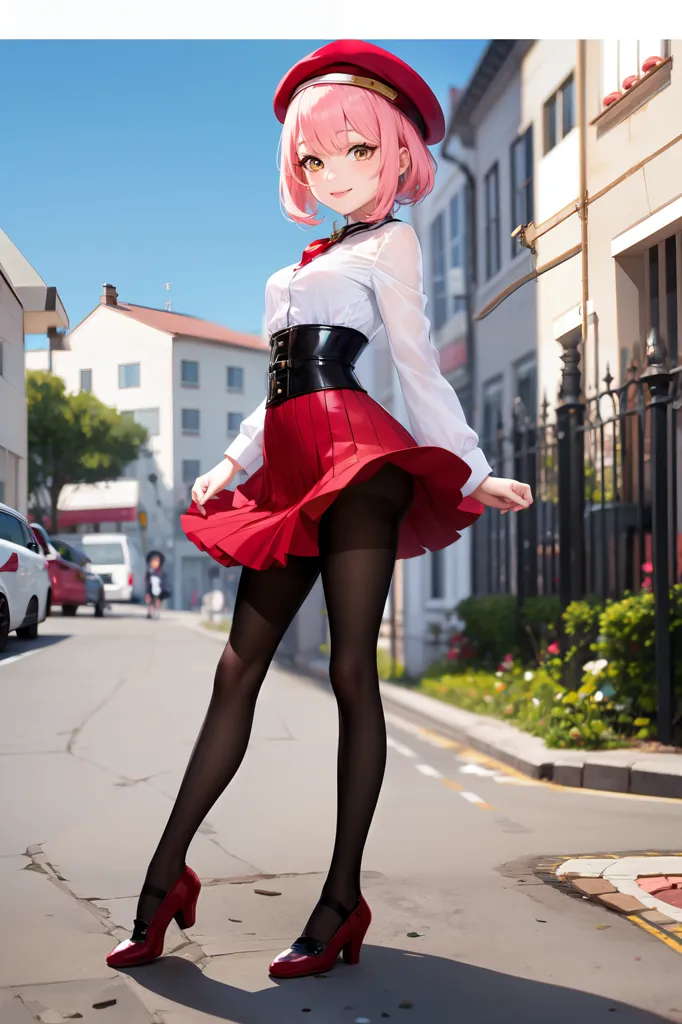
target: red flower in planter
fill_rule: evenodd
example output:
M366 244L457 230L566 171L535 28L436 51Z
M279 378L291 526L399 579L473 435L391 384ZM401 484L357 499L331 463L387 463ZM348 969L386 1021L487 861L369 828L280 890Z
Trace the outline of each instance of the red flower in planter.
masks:
M449 643L452 645L459 644L464 638L465 640L463 633L458 633L452 635L449 639Z
M636 82L640 81L640 76L636 75L632 75L627 77L623 80L622 87L625 92L630 89L634 86Z
M645 577L641 585L641 590L652 590L652 581L650 577Z
M463 658L469 660L475 658L475 653L474 649L470 644L466 643L461 650L461 654Z
M547 652L550 655L555 656L560 654L560 646L558 641L556 641L548 645Z
M623 93L619 90L620 91L615 91L607 95L603 100L603 106L606 107L610 106L622 97Z
M650 562L644 562L641 567L643 573L650 575L653 573L653 564Z
M459 659L459 653L457 649L452 649L447 652L446 659L453 661Z

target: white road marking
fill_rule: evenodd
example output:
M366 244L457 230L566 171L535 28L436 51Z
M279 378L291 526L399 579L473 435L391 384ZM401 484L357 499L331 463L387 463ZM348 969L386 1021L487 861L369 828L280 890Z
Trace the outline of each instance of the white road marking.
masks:
M436 769L426 764L416 764L416 769L423 774L429 777L440 779L444 778L443 774Z
M483 805L488 803L475 794L470 792L461 792L460 796L461 795L464 799L473 804Z
M20 654L11 656L8 658L0 658L0 667L11 664L31 655L38 653L45 648L37 648L37 649L26 651Z
M494 770L486 768L481 765L468 763L461 766L459 770L463 773L475 775L483 777L495 777L498 773Z
M387 746L406 757L412 758L417 756L415 752L410 748L391 737L387 737Z

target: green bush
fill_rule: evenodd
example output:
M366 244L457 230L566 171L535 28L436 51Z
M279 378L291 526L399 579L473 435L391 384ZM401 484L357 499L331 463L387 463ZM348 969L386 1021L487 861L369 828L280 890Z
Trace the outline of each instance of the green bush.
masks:
M622 713L628 714L634 719L654 715L657 707L656 680L654 594L650 591L643 591L635 595L629 595L620 601L608 604L601 615L599 624L600 634L593 647L598 657L606 662L601 677L613 687L623 708ZM675 694L678 706L682 704L682 585L675 585L670 592L672 656Z
M380 679L387 680L397 680L403 678L405 671L404 667L401 663L396 663L394 672L390 652L384 648L377 648L377 666Z
M473 647L477 663L495 666L509 653L519 657L522 649L518 603L514 595L496 594L482 597L472 596L461 601L455 611L463 626L462 632Z

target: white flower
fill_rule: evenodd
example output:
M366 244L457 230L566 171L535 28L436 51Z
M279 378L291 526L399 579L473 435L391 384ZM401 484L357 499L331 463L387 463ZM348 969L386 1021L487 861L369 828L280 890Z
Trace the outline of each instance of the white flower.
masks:
M583 672L586 672L592 675L597 675L607 667L608 661L602 658L597 660L591 661L584 664L583 668Z
M557 701L561 701L564 695L563 691L558 691L560 692L557 692L554 699Z
M495 674L495 676L499 679L503 678L503 672L499 671L498 670Z
M530 682L534 677L534 673L531 671L526 671L524 674L524 679L526 682Z
M595 702L599 702L603 701L604 697L604 695L601 690L597 690L599 691L596 691L593 698Z
M537 697L533 697L532 699L532 703L536 706L538 706L540 705L540 701Z

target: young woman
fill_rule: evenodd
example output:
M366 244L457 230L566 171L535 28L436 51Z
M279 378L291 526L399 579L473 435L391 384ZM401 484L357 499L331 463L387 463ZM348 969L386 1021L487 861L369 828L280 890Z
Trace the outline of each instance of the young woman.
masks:
M282 123L281 198L285 213L297 223L317 224L318 203L347 218L342 232L308 246L300 263L275 273L266 286L266 313L271 345L268 397L244 422L221 463L196 481L183 527L190 540L225 566L243 565L229 641L218 665L211 702L170 818L149 866L139 902L133 935L108 956L111 967L146 963L162 954L164 933L173 916L182 928L193 924L200 885L184 858L195 832L238 769L247 747L258 693L281 638L320 574L326 599L331 639L330 676L339 711L338 812L334 852L322 893L299 939L269 966L273 977L292 977L328 970L342 951L347 962L356 963L371 915L360 889L361 858L382 783L386 754L386 734L377 676L376 645L395 561L447 546L489 505L507 512L528 507L532 499L528 485L493 477L454 392L440 374L425 312L420 246L411 226L393 217L395 207L417 203L433 188L434 164L426 145L440 142L445 131L442 110L428 86L411 68L387 52L366 42L338 41L310 54L291 69L277 88L274 111ZM366 394L353 369L361 350L385 339L401 381L412 430L411 434ZM224 490L239 469L250 470L261 456L264 462L241 487Z

